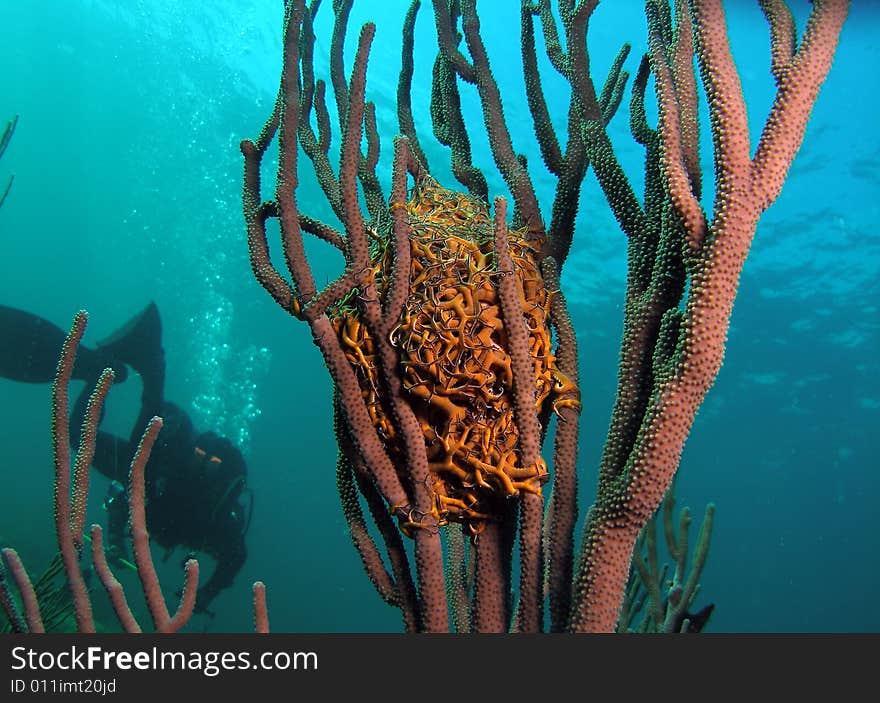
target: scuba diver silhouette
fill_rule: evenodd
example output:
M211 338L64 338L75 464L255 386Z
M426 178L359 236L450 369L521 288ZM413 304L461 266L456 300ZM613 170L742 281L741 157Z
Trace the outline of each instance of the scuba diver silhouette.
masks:
M109 366L114 369L116 384L126 381L129 366L142 378L140 410L129 439L98 430L93 467L112 481L104 505L107 511L108 558L117 563L131 566L125 541L128 517L127 483L130 462L148 419L157 414L165 420L145 470L147 527L152 539L166 549L165 559L178 545L196 553L206 553L216 560L216 567L208 581L197 590L196 612L214 614L206 608L223 589L230 587L247 558L245 538L253 508L253 496L246 484L247 468L241 452L227 439L209 431L197 434L189 417L179 406L164 400L165 361L161 338L161 323L157 306L152 303L106 340L91 348L79 345L72 378L87 381L76 401L69 422L71 443L79 442L79 432L89 397L101 372ZM0 305L0 377L27 383L52 382L66 332L43 318L21 310Z

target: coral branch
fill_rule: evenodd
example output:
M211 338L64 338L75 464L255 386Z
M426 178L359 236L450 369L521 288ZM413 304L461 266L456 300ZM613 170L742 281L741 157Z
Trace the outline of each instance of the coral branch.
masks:
M366 97L367 58L376 27L363 26L348 82L342 58L351 0L335 2L329 72L342 132L338 176L329 168L330 120L324 100L324 81L314 79L313 5L291 0L285 15L284 65L277 107L256 143L242 142L246 168L243 200L253 272L277 302L308 323L334 383L339 489L345 517L366 571L383 600L401 609L407 630L446 631L451 613L458 631L543 630L545 600L549 600L551 630L615 630L632 562L651 594L629 592L628 614L650 601L652 623L678 629L697 588L695 578L685 579L686 512L676 544L675 586L662 606L656 557L632 560L637 538L656 546L655 533L643 529L668 490L697 409L719 369L738 279L758 217L775 196L803 135L806 119L831 60L847 4L842 0L816 2L801 46L796 51L790 18L782 2L762 2L771 30L773 73L780 89L753 161L749 157L748 125L719 0L662 0L647 2L650 56L638 66L630 108L630 131L645 150L644 199L639 203L605 129L623 99L629 45L623 45L600 92L593 85L586 34L598 2L559 0L558 24L549 0L521 2L521 57L528 106L544 164L556 181L550 226L545 227L525 157L515 151L473 0L433 0L437 48L429 105L434 136L451 151L452 172L469 194L450 191L432 179L416 133L411 97L417 0L411 4L404 21L397 113L402 135L395 139L390 201L384 202L375 172L381 145L374 105ZM574 564L580 398L577 339L560 287L561 270L572 241L582 183L590 163L627 239L628 271L618 390L601 464L596 503L587 517L577 574ZM495 166L514 196L510 223L505 198L496 198L494 217L489 217L487 180L474 163L459 91L475 86ZM702 211L695 50L707 96L715 153L716 201L711 222ZM346 230L343 234L298 212L297 144L310 156L320 185ZM554 130L535 47L535 17L539 17L548 59L570 88L565 147ZM344 254L345 271L319 292L302 244L303 230L324 238ZM277 122L280 153L274 203L260 203L259 166ZM278 217L292 286L270 265L265 229L267 217ZM556 417L553 493L545 516L542 490L550 475L541 453L548 423ZM656 129L649 127L644 99L652 69L660 118ZM448 579L444 570L442 535L448 523L458 523L448 541ZM414 566L411 570L400 534L414 539ZM378 526L381 542L370 535L362 502ZM698 573L706 556L707 535L698 543ZM520 583L511 593L514 558ZM318 134L307 123L314 108Z
M4 587L3 607L13 625L19 632L41 633L45 631L35 590L16 550L9 548L3 548L2 553L21 596L24 613L24 618L19 614L6 589ZM23 628L26 623L26 630Z
M74 490L71 498L71 473L67 414L70 382L73 371L77 348L85 332L88 316L85 311L79 311L64 342L52 390L52 413L51 418L55 472L54 492L56 536L60 553L38 582L38 588L45 589L62 567L66 578L64 593L69 591L78 632L95 632L91 601L80 566L80 552L88 487L87 473L95 450L98 424L105 399L113 380L113 371L105 369L90 397L82 428L75 464ZM151 449L162 424L161 418L155 417L149 423L132 461L128 493L130 522L138 573L158 632L176 632L186 624L194 610L199 566L194 559L187 563L186 581L181 604L173 618L168 616L157 575L153 567L146 524L144 475ZM107 591L121 625L126 632L141 632L140 627L131 613L121 586L109 568L103 548L103 536L100 527L93 525L90 531L92 560L99 578ZM43 623L35 591L14 550L6 549L5 554L24 605L28 632L43 631ZM0 601L17 629L23 629L24 624L16 611L4 578L0 578ZM49 623L57 619L60 611L56 599L44 591L40 598L47 597Z
M168 612L150 552L145 510L145 490L144 471L152 447L162 427L162 418L153 417L145 430L131 463L129 483L129 491L131 511L130 516L130 526L133 542L134 557L146 600L157 632L176 632L188 621L193 611L198 581L198 562L193 559L187 560L185 568L185 582L182 596L178 609L173 617Z
M11 140L18 122L19 117L17 114L13 119L8 122L0 138L0 157L2 157ZM0 196L0 208L3 205L12 187L14 180L14 176L10 176Z
M70 527L75 545L78 552L82 551L84 525L89 482L89 474L94 452L97 430L100 420L100 413L108 392L114 380L114 372L110 369L105 369L97 381L95 388L89 398L81 429L81 435L75 460L73 474L72 514Z
M258 581L253 584L254 629L256 633L264 634L269 633L269 623L265 583Z
M107 562L104 550L102 529L97 525L92 525L90 533L92 541L92 554L95 570L110 599L120 624L125 632L132 633L138 633L142 632L128 605L122 585L113 574Z
M79 555L72 530L70 445L68 432L69 384L72 374L77 348L84 333L87 322L86 311L79 311L75 317L70 331L64 342L52 390L52 436L55 473L54 497L56 534L73 600L78 630L82 632L94 632L94 624L88 592L79 563Z
M749 159L748 128L739 78L732 59L720 0L691 0L698 56L708 99L715 151L716 196L713 221L706 231L690 182L686 181L681 152L681 121L663 41L674 34L662 12L649 12L652 58L658 74L657 89L660 106L663 178L666 197L678 213L690 251L685 260L690 281L684 315L671 307L663 314L651 366L652 381L643 417L630 454L618 472L603 474L599 501L592 511L582 557L572 630L613 631L624 594L630 556L638 533L661 502L672 481L696 413L721 366L728 327L739 278L760 215L777 193L801 140L810 111L830 66L849 3L840 0L815 3L796 64L782 82L753 161ZM609 434L609 443L620 440Z

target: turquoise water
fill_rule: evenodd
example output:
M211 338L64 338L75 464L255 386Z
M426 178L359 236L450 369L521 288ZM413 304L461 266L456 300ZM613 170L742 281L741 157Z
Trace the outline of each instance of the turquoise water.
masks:
M241 138L255 137L272 106L279 73L282 2L146 0L128 3L85 1L5 4L0 13L0 122L20 114L16 133L0 164L0 185L14 172L15 183L0 213L0 303L32 311L65 328L80 307L91 313L85 342L92 345L153 299L161 308L168 365L167 397L189 409L199 426L233 436L246 454L256 503L246 564L235 585L216 599L216 619L195 618L192 630L250 630L250 583L259 578L268 584L272 628L278 631L397 631L400 616L376 597L349 539L335 492L329 378L306 327L277 308L250 273L240 208ZM699 515L709 500L717 505L715 532L699 601L716 603L709 631L877 631L880 627L877 511L880 477L876 438L880 400L878 369L878 160L876 12L869 3L855 3L800 152L780 198L762 219L741 281L724 368L699 415L683 458L677 493ZM575 243L562 280L580 340L584 402L580 471L583 508L589 504L614 392L626 247L592 175L587 175ZM15 545L31 570L37 573L53 553L47 387L0 381L0 542ZM359 2L352 12L346 58L350 68L357 26L368 19L378 23L366 87L375 102L383 148L378 172L388 190L403 2ZM518 15L483 2L483 28L517 150L527 153L536 187L548 212L554 180L542 172L519 77ZM729 2L730 29L756 140L773 94L765 25L758 7ZM641 2L603 2L592 19L590 45L595 80L599 82L622 41L635 46L627 66L634 72L646 35ZM428 104L434 21L424 7L416 27L415 122L436 178L451 186L446 151L430 139ZM136 380L113 388L104 427L126 435L137 409ZM624 109L608 128L629 175L639 183L641 151L629 135ZM299 204L306 213L332 220L309 167L303 165ZM506 193L483 138L474 137L474 161L483 166L493 195ZM326 76L330 7L327 1L317 28L316 72ZM179 552L161 564L167 594L180 587ZM105 481L94 477L89 519L101 522ZM472 135L481 125L475 95L463 96ZM319 251L319 283L339 264ZM710 141L704 138L704 174L711 174ZM802 21L809 4L792 2ZM560 83L547 85L567 105Z

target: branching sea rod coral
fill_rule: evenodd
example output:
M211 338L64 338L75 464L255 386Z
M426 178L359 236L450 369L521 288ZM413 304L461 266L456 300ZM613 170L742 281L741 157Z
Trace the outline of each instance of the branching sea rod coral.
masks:
M69 388L78 347L85 330L88 317L84 310L76 314L70 331L64 342L52 389L52 445L55 470L54 493L54 517L59 554L55 570L63 566L77 631L96 632L90 595L80 563L86 542L84 531L90 467L95 452L97 429L104 402L114 380L113 369L105 369L89 398L76 454L71 462L68 421ZM148 425L132 460L130 476L131 508L131 529L138 572L156 629L160 632L176 632L189 620L193 609L198 578L198 563L194 560L187 561L186 580L180 606L172 618L168 613L151 557L145 516L144 471L153 444L162 426L162 419L154 416ZM7 616L13 632L45 632L46 602L38 602L37 593L16 551L5 547L2 554L20 594L21 611L7 584L3 567L0 562L0 606ZM104 553L102 530L96 523L90 530L91 554L95 570L108 593L123 629L128 632L141 632L140 627L131 612L120 584L111 572Z
M346 80L342 58L350 2L335 2L330 77L343 135L339 171L330 166L330 121L324 81L314 79L312 20L318 3L290 2L285 15L284 70L274 113L255 142L245 141L244 208L253 273L281 306L310 325L334 382L338 490L354 543L380 596L401 610L407 630L699 631L712 606L690 615L707 551L714 508L708 508L688 573L688 510L673 525L671 484L697 409L719 370L739 275L760 215L776 198L803 137L809 113L830 66L849 4L844 0L817 0L799 43L791 15L782 0L760 2L771 29L771 67L778 93L752 157L745 106L727 40L724 15L719 0L648 0L649 51L634 80L630 110L632 136L645 148L645 192L641 202L628 183L604 127L624 96L626 47L621 51L601 92L594 90L585 39L596 1L524 2L521 8L523 76L538 145L557 186L546 227L524 159L514 151L472 0L433 1L438 50L433 73L431 112L434 136L450 149L453 173L467 193L444 188L432 178L415 130L409 95L413 72L413 30L418 2L407 13L398 96L399 126L388 198L375 172L380 144L373 105L365 100L367 60L375 26L363 27L350 80ZM572 241L579 190L590 164L628 241L628 276L617 395L599 471L597 499L586 519L580 549L575 548L578 424L581 403L576 338L560 285L560 273ZM87 316L77 314L58 366L52 403L57 557L34 587L14 549L4 549L0 572L0 605L15 632L58 626L71 609L81 632L96 628L81 570L89 466L102 404L114 378L108 368L91 397L76 456L71 458L67 433L67 385ZM199 565L189 561L180 606L171 616L152 566L144 509L143 470L162 420L153 418L131 463L131 527L136 564L155 629L176 632L193 611ZM489 203L488 183L473 161L458 97L463 83L476 86L494 159L514 198L510 221L504 197ZM534 19L540 22L550 63L571 86L565 149L552 129L535 52ZM706 217L700 203L695 54L705 86L714 142L716 189L713 217ZM298 212L297 144L309 156L328 201L344 226L344 233ZM347 265L339 279L318 292L305 254L303 231L323 239L343 253ZM125 631L141 631L103 555L101 528L91 527L92 560ZM261 202L260 161L277 133L280 149L275 198ZM292 284L271 264L265 225L270 216L280 219L284 257ZM255 630L269 631L265 588L254 583ZM656 130L646 120L645 91L653 71L659 112ZM674 571L659 567L657 531L661 520ZM547 426L557 421L552 466L541 457ZM51 582L63 569L72 608ZM16 123L12 122L0 142L5 147Z
M13 119L9 121L0 136L0 157L2 157L14 133L18 120L18 114ZM0 193L0 207L4 203L11 189L15 177L11 175Z
M90 465L95 452L99 421L107 395L114 380L114 370L105 368L89 398L75 457L70 454L68 419L69 388L78 349L89 317L85 311L79 311L64 342L52 387L52 449L55 471L53 503L58 553L36 583L32 582L16 549L5 548L0 551L0 614L5 615L10 632L39 633L67 628L66 620L74 620L77 632L92 633L98 630L92 607L92 594L84 577L86 553L90 553L93 568L106 591L122 630L129 633L140 633L142 629L131 610L122 586L111 570L104 550L102 528L92 524L87 537L84 531L89 488ZM152 448L163 424L162 418L153 417L147 425L132 459L129 476L129 523L136 569L142 588L142 592L156 632L176 633L188 623L195 605L199 574L198 561L191 558L185 562L185 577L178 608L173 616L169 613L152 558L146 517L145 472ZM254 622L256 632L268 632L268 621L265 588L261 581L253 584ZM0 622L0 633L6 631L4 622Z
M329 163L331 128L324 81L316 79L312 59L316 2L286 4L283 70L276 108L257 139L241 142L246 164L243 201L253 273L277 302L294 316L308 322L334 382L339 460L336 474L343 508L366 569L382 598L401 609L407 630L444 631L453 623L459 631L615 630L637 537L667 493L697 409L720 367L737 281L759 216L776 196L803 137L810 110L830 66L848 6L846 0L817 0L798 47L790 12L781 0L761 2L770 26L777 96L753 159L750 155L745 107L730 52L721 0L648 1L650 50L635 79L630 113L633 135L646 149L645 198L640 204L616 159L604 126L620 104L626 82L624 46L601 92L592 85L585 37L597 1L523 2L521 12L523 73L528 103L545 166L558 180L547 226L524 159L515 152L481 34L474 0L432 0L438 47L433 76L431 115L435 137L450 149L452 170L467 194L442 187L432 178L412 120L413 27L420 4L413 3L405 21L391 192L387 198L375 171L380 146L373 105L365 99L368 52L377 27L363 26L349 81L344 75L343 48L351 2L334 2L335 21L330 51L330 78L342 137L338 172ZM572 241L580 187L590 162L629 241L629 272L617 398L600 470L597 499L585 523L579 562L575 569L576 467L580 397L575 337L558 279ZM510 223L506 200L496 197L490 214L486 180L473 162L458 91L471 83L478 93L495 165L514 197ZM695 54L708 98L717 170L714 215L709 221L700 206ZM565 149L551 126L535 50L534 19L539 19L550 63L571 86ZM297 146L309 157L328 201L344 227L344 234L299 212ZM304 231L328 241L345 256L346 268L337 280L318 292L305 252ZM259 164L276 133L280 147L275 197L262 202ZM290 283L270 262L265 223L278 217ZM680 583L665 615L655 592L652 620L666 628L684 612ZM656 131L646 123L644 100L649 72L654 74L660 118ZM558 416L552 469L541 456L547 425ZM384 543L388 568L362 514L366 504ZM400 532L414 540L414 569ZM443 562L442 535L449 540L447 569Z
M408 629L447 630L448 621L439 527L451 519L480 537L475 546L474 624L481 629L505 629L509 618L509 565L517 507L520 512L520 611L537 629L541 604L541 485L548 475L539 448L548 413L554 409L576 429L578 393L572 369L557 365L550 342L550 324L565 325L564 306L552 301L562 293L546 288L539 268L547 245L571 238L575 204L543 231L531 182L513 151L486 57L471 68L453 46L444 46L435 63L433 122L438 139L452 147L453 170L471 193L467 196L441 188L430 178L412 124L407 87L411 78L412 30L417 4L408 13L399 99L402 136L396 140L390 206L386 209L374 174L378 139L364 95L367 50L375 28L368 24L362 32L350 85L341 77L341 52L349 5L336 4L336 20L331 51L331 74L343 136L338 179L328 162L329 129L322 82L313 79L311 13L301 3L288 6L285 40L285 71L277 110L256 142L243 142L246 164L245 206L254 273L284 308L309 321L336 384L340 416L341 471L353 470L379 524L394 516L415 540L417 599L402 596L415 591L405 553L393 532L382 530L395 575L384 574L375 547L366 535L356 540L374 583L395 583L388 598L402 607ZM493 222L485 202L485 181L473 166L461 114L448 106L457 104L456 62L479 77L486 121L493 125L490 142L515 196L514 229L505 225L506 203L498 201ZM326 196L347 229L344 236L301 216L289 196L295 179L295 149L282 149L276 201L259 203L259 159L277 128L282 146L297 136L313 162ZM303 229L334 243L346 254L346 272L318 294L302 249ZM295 284L291 287L269 263L264 224L268 215L278 215L285 230L285 256ZM566 153L566 178L581 182L586 170L586 156L574 131ZM622 88L619 64L609 81L603 108L613 113ZM458 13L437 5L439 35L450 32ZM359 210L356 179L360 175L370 216L368 226ZM469 41L479 42L473 6L468 5ZM350 523L360 522L357 503L346 501ZM362 122L366 123L368 153L360 154ZM565 472L573 477L575 453L569 450ZM313 107L319 130L316 138L308 121ZM416 180L413 196L408 196L407 173ZM504 496L519 496L519 504L504 500Z

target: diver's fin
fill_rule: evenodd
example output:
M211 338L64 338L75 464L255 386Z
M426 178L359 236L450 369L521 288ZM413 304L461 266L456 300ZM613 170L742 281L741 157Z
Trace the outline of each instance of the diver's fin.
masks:
M715 604L709 604L696 613L694 614L686 613L685 617L688 621L688 626L686 631L689 633L700 633L706 625L715 607Z
M107 338L98 343L97 351L129 365L143 376L152 376L164 373L164 354L161 343L162 330L158 307L152 302Z
M0 338L0 377L20 382L33 383L47 383L54 379L58 365L58 361L67 332L44 318L17 308L0 305L0 329L4 330ZM78 380L94 381L105 367L112 366L116 372L116 382L124 382L128 371L122 364L114 364L112 360L81 344L77 350L72 377Z
M61 328L43 318L19 309L0 305L0 329L4 330L0 338L0 376L17 382L38 383L51 382L55 375L59 356L66 334Z

